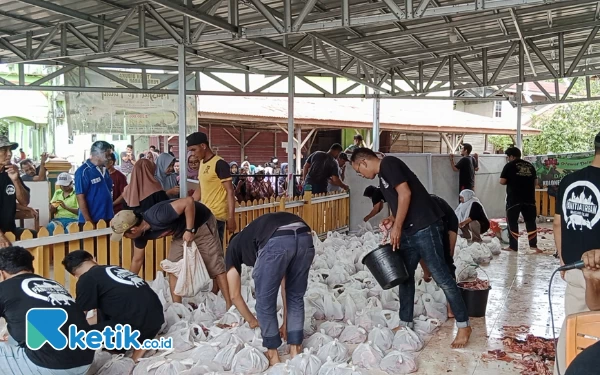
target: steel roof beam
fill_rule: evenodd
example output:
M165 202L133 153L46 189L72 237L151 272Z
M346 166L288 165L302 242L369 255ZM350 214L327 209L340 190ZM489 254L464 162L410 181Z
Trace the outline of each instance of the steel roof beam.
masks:
M153 2L162 5L162 6L192 18L206 23L219 29L235 34L239 34L239 28L218 17L212 16L207 15L187 6L175 3L169 0L150 0Z

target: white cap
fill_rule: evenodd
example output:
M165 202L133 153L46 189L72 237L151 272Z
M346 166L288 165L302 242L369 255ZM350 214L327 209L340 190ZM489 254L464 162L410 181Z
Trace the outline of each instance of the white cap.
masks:
M64 172L60 174L59 175L57 179L56 185L63 186L70 186L73 182L73 177L68 173Z

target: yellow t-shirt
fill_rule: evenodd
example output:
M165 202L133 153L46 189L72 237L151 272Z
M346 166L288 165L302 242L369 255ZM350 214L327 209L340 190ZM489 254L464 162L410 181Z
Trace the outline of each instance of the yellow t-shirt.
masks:
M73 208L78 208L78 203L74 189L68 197L64 197L64 192L60 189L56 189L56 190L51 200L51 203L60 201L64 202L66 206ZM77 219L78 215L71 212L59 206L57 208L57 213L53 216L56 218L60 218Z
M205 162L201 161L198 175L201 192L201 202L209 208L217 220L225 222L228 218L228 213L227 192L223 186L223 182L232 180L228 163L224 161L221 157L214 155L209 161Z

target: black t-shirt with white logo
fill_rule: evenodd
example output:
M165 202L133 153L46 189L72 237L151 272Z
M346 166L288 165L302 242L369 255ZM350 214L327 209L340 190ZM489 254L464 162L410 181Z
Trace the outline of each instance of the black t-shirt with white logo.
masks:
M164 321L162 305L157 295L143 279L129 271L116 266L103 266L99 265L93 267L79 278L76 289L76 302L85 311L98 309L98 326L102 328L108 326L113 327L117 324L130 324L134 330L139 330L142 334L154 331L160 328ZM94 329L103 330L93 326Z
M0 212L3 212L0 216L0 229L3 233L8 232L13 232L16 228L15 219L17 198L16 200L16 188L13 182L10 178L7 173L3 171L4 172L0 172ZM23 184L21 179L21 183L28 192L29 188Z
M313 192L322 190L327 188L328 180L333 176L339 177L339 165L333 157L327 153L322 151L316 151L307 158L306 163L309 163L310 165L306 178L306 183L313 186Z
M567 264L581 260L582 255L587 251L600 248L600 168L589 166L564 177L560 183L558 196L556 202L556 213L561 216L561 229L562 247L561 252L563 260Z
M384 203L386 202L385 198L380 188L376 188L378 189L374 190L373 195L371 198L373 206L374 206L381 202Z
M37 366L50 369L69 369L91 364L94 357L94 351L77 349L69 351L68 347L63 350L56 350L47 342L38 350L30 350L26 345L26 328L27 324L26 317L28 311L33 308L62 309L67 313L67 320L60 329L63 334L68 337L69 326L73 324L80 330L88 331L90 328L82 309L78 306L73 298L63 286L56 282L31 273L25 273L13 277L0 283L0 316L6 319L8 331L10 335L24 351L28 358ZM0 373L4 373L2 368Z
M172 235L176 238L181 238L185 232L186 226L186 221L185 214L179 215L171 205L172 200L168 201L163 201L156 204L142 214L145 221L150 225L151 229L147 231L144 235L134 240L134 244L136 248L145 248L148 241L170 235ZM208 221L213 214L205 205L199 202L195 202L195 216L194 229L198 229Z
M467 189L473 189L475 182L475 168L477 168L477 162L475 158L469 155L469 156L463 156L455 166L459 171L459 186L461 191Z
M502 172L500 177L507 180L507 203L508 207L520 204L536 204L535 193L535 182L537 178L535 167L530 163L522 159L518 159L506 164Z
M403 161L396 157L390 156L386 156L381 161L379 173L380 184L380 188L394 216L396 216L398 208L398 194L395 187L406 182L410 188L411 194L411 200L407 215L404 222L403 234L410 235L433 224L438 221L443 217L443 213L418 178Z

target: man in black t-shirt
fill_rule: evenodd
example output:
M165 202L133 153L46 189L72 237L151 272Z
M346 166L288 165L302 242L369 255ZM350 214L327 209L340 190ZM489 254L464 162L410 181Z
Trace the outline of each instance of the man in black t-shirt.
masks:
M339 165L337 161L339 154L343 151L342 146L338 144L333 144L328 152L318 151L315 152L308 157L304 165L302 175L304 182L304 186L311 185L313 194L327 193L328 181L329 179L332 185L338 186L346 190L350 188L340 180Z
M478 162L478 155L471 156L472 149L472 145L464 142L461 152L461 158L458 163L454 164L454 154L450 154L450 160L452 168L455 172L459 172L459 192L466 189L474 190L475 184L475 171L479 171Z
M507 223L510 234L509 239L509 247L504 249L508 251L518 251L519 228L518 217L522 214L525 222L530 248L538 252L542 252L537 247L537 211L535 195L535 191L537 184L537 177L535 167L530 163L521 159L521 151L515 147L511 147L506 150L506 154L509 162L504 167L500 177L500 185L507 185L506 209Z
M281 335L285 338L290 346L290 353L292 357L302 352L304 317L304 295L307 289L309 270L315 255L311 230L299 216L285 212L279 212L261 215L230 240L225 259L230 293L233 302L245 320L249 322L251 329L260 325L263 341L262 345L268 349L267 356L272 366L280 361L277 349L282 345ZM252 314L241 295L241 280L242 264L253 267L252 276L255 282L257 320ZM283 326L279 328L277 316L277 300L280 283L284 303Z
M94 260L91 254L83 250L78 250L68 254L62 262L68 272L78 279L76 287L76 303L85 311L97 310L98 322L90 327L94 330L103 331L106 326L115 329L117 324L130 325L132 330L140 331L139 342L141 346L145 340L154 339L164 322L164 317L162 305L157 295L143 279L129 271L117 266L98 265ZM134 350L132 358L135 362L144 355L145 349Z
M0 216L0 248L10 246L10 242L4 234L11 231L18 238L24 229L16 228L15 219L17 208L24 209L29 205L30 199L29 188L23 182L19 175L19 171L17 166L11 164L12 152L18 147L18 143L10 142L6 136L0 136L0 210L2 213Z
M134 240L134 252L143 252L149 240L160 238L171 235L173 239L167 259L174 263L182 260L184 243L194 241L196 244L211 278L215 279L225 299L227 308L231 307L231 301L229 297L222 245L219 236L215 217L206 206L190 197L175 200L159 202L141 215L137 215L132 211L126 210L119 212L111 222L113 233L111 240L117 242L124 237ZM178 278L169 272L169 284L174 302L181 302L182 298L173 292ZM130 270L135 274L139 273L142 265L132 263Z
M556 200L556 213L554 219L554 237L561 264L571 264L582 259L585 253L594 253L600 255L600 193L600 132L595 138L595 156L590 166L566 175L560 182L558 196ZM584 278L585 271L574 269L562 273L562 277L567 283L565 294L565 315L569 315L587 311L591 308L586 300L589 285ZM564 356L565 339L562 329L559 341L557 354ZM565 362L558 357L563 371Z
M33 273L33 257L29 251L20 247L8 247L0 250L0 287L0 316L6 320L9 336L7 342L0 342L0 374L42 374L65 375L85 375L94 359L94 350L71 349L66 348L62 350L55 349L48 341L36 350L30 349L27 345L27 330L35 327L36 322L28 321L27 316L29 310L34 308L53 309L63 309L66 313L67 319L59 329L68 338L69 325L75 325L78 331L88 331L89 327L84 313L64 287L55 281L44 278ZM46 333L50 333L51 327L46 327Z
M362 220L365 222L367 222L372 218L378 214L383 208L383 206L386 201L380 188L373 186L369 186L364 190L363 196L370 198L373 204L373 208L369 214Z
M443 213L414 173L399 158L387 156L380 160L372 150L365 148L359 148L354 151L351 159L353 168L359 174L368 179L373 179L379 176L380 187L393 215L383 220L381 224L390 230L390 241L393 249L398 251L405 265L409 275L408 279L399 286L400 308L400 326L413 326L413 316L415 287L414 274L420 259L424 260L438 285L443 289L455 315L458 333L451 347L460 349L466 345L472 332L466 307L459 290L448 269L445 260L442 236L443 226Z

